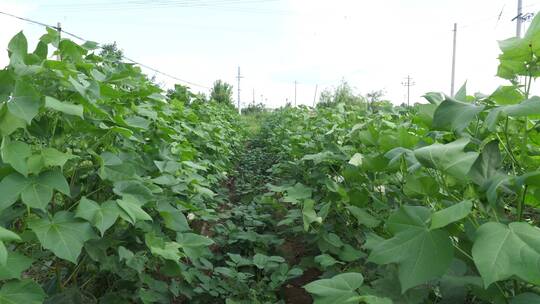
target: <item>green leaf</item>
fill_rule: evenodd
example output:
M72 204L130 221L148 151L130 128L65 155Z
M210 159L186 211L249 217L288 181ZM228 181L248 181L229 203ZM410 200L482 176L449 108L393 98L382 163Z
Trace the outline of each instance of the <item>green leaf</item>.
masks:
M21 30L19 33L18 33L9 41L8 46L8 50L10 54L10 58L12 56L17 56L21 58L23 58L27 55L28 51L28 45L27 40L25 36Z
M436 212L432 215L431 220L431 225L430 229L436 229L444 227L454 222L461 220L469 215L473 206L472 202L469 200L465 200L452 206Z
M38 182L36 178L31 178L28 185L26 186L21 195L22 200L24 204L31 208L46 210L47 207L52 198L53 194L53 189L49 187Z
M0 227L0 241L19 241L21 240L19 236L15 233L9 230L2 227Z
M536 285L540 285L540 278L538 266L540 263L540 229L523 222L514 222L507 225L495 222L490 222L484 224L477 229L475 241L472 250L472 255L476 266L481 275L486 287L495 282L507 279L514 275L524 280Z
M406 182L403 188L405 194L410 197L419 197L419 198L427 196L434 197L439 193L439 185L435 179L428 175L417 174L415 175L410 175L406 178Z
M490 110L488 115L485 120L486 125L490 131L494 131L497 123L501 118L508 117L523 117L533 115L540 115L540 97L534 96L518 104L509 105L496 107Z
M40 58L42 60L47 60L48 48L47 44L41 41L40 40L37 44L33 54Z
M114 201L107 201L100 205L94 201L93 201L84 197L79 202L75 216L84 219L88 221L95 227L100 231L102 237L108 228L109 229L116 221L119 216L120 212L117 205Z
M355 153L351 158L348 163L352 165L357 166L357 167L362 165L363 157L363 155L359 153Z
M392 238L382 241L376 242L373 247L372 251L367 260L381 265L392 263L398 264L398 274L401 285L402 293L411 288L443 275L447 270L453 258L453 248L450 237L446 231L442 230L430 230L426 225L430 216L429 209L424 207L404 206L401 209L390 217L387 224L389 231L395 234Z
M288 187L286 191L286 196L284 197L284 201L287 202L294 203L292 204L297 203L301 200L311 198L312 193L312 189L300 183L296 183L293 187Z
M359 273L344 273L335 276L329 279L323 279L314 281L304 286L304 289L314 296L314 304L322 304L345 303L352 298L358 296L357 290L363 283L364 277Z
M260 269L264 269L269 260L269 257L265 255L257 253L257 254L254 255L253 259L253 263L256 267Z
M365 209L354 206L347 206L346 209L348 209L351 213L357 220L359 225L364 225L369 228L373 228L378 226L380 223L380 221L366 211Z
M73 155L61 152L56 149L52 148L46 148L41 151L41 153L44 163L45 166L49 166L51 167L56 166L63 167L65 163L69 160L74 158L74 156Z
M417 230L421 231L427 228L427 224L431 216L431 212L428 208L421 206L415 206L403 205L400 209L392 214L388 219L386 223L388 231L394 234L408 229Z
M0 149L0 153L3 162L9 164L17 171L26 177L28 174L28 169L27 160L31 155L31 150L30 146L25 143L18 141L10 141L9 138L5 137L2 142Z
M40 97L38 93L32 86L29 81L16 81L15 87L12 98L8 103L8 109L11 114L24 120L29 124L31 123L33 118L38 114L40 106Z
M153 194L149 188L142 183L138 181L119 181L114 183L113 192L118 195L124 197L128 196L132 199L134 199L142 205L146 204L146 203L154 198Z
M77 259L85 242L95 237L94 231L89 223L76 219L73 214L65 211L60 211L54 215L53 219L42 219L30 221L28 225L35 234L42 245L45 249L50 250L58 257L72 262L77 264Z
M8 252L7 261L5 265L0 265L0 280L20 279L21 273L27 269L32 265L33 259L21 254L17 252Z
M182 255L178 249L182 246L176 242L165 242L164 238L158 237L151 233L147 233L145 236L145 243L150 249L153 255L161 257L167 260L175 261L175 262L182 258Z
M366 257L365 253L359 250L357 250L349 244L345 244L342 248L338 256L340 260L348 262L352 262L360 259Z
M516 296L511 299L510 304L535 304L540 303L540 295L539 295L532 293L523 293L521 294Z
M455 94L454 97L456 100L463 101L467 101L467 97L466 88L467 82L465 82Z
M55 189L69 196L70 194L69 186L62 173L56 170L51 170L40 174L39 176L33 176L28 179L25 187L21 194L22 201L29 207L45 210L51 200Z
M3 193L0 196L0 211L6 209L18 200L20 195L25 188L28 184L28 179L21 175L17 173L12 173L4 178L0 183L0 193Z
M448 144L441 144L437 143L429 146L424 147L414 150L414 154L420 163L426 167L435 168L458 178L462 179L466 176L479 154L476 152L463 152L465 146L469 143L469 139L461 138Z
M440 104L445 98L444 94L437 92L428 92L421 97L423 97L431 104L436 105Z
M183 247L192 247L190 248L199 247L207 247L215 243L214 242L214 241L208 237L192 233L178 233L177 236L177 242Z
M437 108L434 114L433 123L433 128L460 132L467 128L470 123L484 108L484 106L479 106L464 102L458 101L454 99L447 97Z
M125 195L123 199L116 199L117 205L125 212L120 214L123 218L133 224L140 220L146 221L144 220L152 221L151 216L143 210L141 205L135 198L130 195ZM125 213L127 217L122 215Z
M310 199L304 200L302 212L303 218L304 230L308 232L311 223L322 223L322 218L318 216L314 209L314 201Z
M41 304L45 300L46 294L38 284L33 281L29 279L25 279L20 281L11 281L4 284L0 290L0 304Z
M148 129L149 125L150 125L150 121L139 116L132 116L124 119L128 126L141 129Z
M52 97L46 96L45 99L45 107L51 109L70 115L77 116L81 118L84 118L83 113L84 109L82 105L77 105L60 101Z
M176 208L170 205L169 203L164 202L158 204L158 210L164 221L165 227L166 227L177 232L185 232L191 230L188 223L187 219L183 213L183 212Z
M338 264L342 264L344 263L340 262L330 255L328 254L323 254L316 256L313 260L324 268L326 268L334 265L340 263Z
M490 96L489 98L495 101L497 104L502 105L518 104L526 98L516 86L499 86Z
M495 175L497 175L497 173L502 164L502 159L498 145L498 141L494 140L485 145L479 157L477 158L468 174L472 181L479 185L483 185L491 178Z
M12 114L11 113L6 106L0 104L0 136L7 136L11 134L17 130L26 127L26 121ZM0 78L0 82L2 81Z

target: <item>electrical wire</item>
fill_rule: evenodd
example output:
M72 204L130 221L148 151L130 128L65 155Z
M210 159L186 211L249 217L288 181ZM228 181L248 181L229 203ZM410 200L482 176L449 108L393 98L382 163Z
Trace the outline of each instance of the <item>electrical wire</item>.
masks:
M207 86L203 85L193 82L185 80L165 72L163 72L155 68L132 59L126 56L122 55L122 58L132 63L140 66L152 71L156 73L170 78L190 85L207 89L211 89ZM85 42L90 40L83 38L80 36L64 30L60 27L51 25L45 23L14 15L6 12L0 11L0 14L21 20L27 22L54 29L69 36ZM98 43L99 46L104 44Z
M292 14L295 12L282 10L266 9L262 7L256 7L236 6L246 4L263 4L282 0L223 0L201 1L196 1L182 0L171 2L156 2L146 3L136 2L106 3L90 3L68 4L55 6L51 5L41 5L40 8L45 9L54 9L68 12L86 10L113 12L124 12L136 10L164 9L177 8L187 8L218 9L224 11L270 14Z

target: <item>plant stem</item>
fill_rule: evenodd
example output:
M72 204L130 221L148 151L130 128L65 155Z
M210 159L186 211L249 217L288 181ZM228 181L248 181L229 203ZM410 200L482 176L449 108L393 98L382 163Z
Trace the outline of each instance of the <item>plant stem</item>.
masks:
M55 268L56 278L57 288L59 291L63 290L63 287L61 279L61 267L59 262L57 261L55 264Z
M525 201L526 195L528 189L528 185L525 185L524 189L523 189L521 197L518 201L517 212L517 221L520 222L522 221L523 217L523 209Z
M517 167L520 168L519 162L517 160L511 149L508 133L508 125L509 119L507 115L505 122L504 133L506 144L507 152L511 154L510 155L512 159L515 164L514 171L516 166Z

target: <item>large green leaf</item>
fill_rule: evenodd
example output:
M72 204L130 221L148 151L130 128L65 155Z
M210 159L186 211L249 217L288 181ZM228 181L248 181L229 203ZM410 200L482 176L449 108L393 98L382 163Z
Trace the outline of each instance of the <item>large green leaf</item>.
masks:
M540 97L534 96L518 104L507 105L503 106L499 106L491 109L488 115L485 120L486 125L490 131L494 131L497 123L501 118L508 117L523 117L533 115L540 115Z
M29 279L25 279L20 281L11 281L4 284L0 289L0 304L42 304L46 296L45 292L42 289L38 284L33 281Z
M414 155L422 165L429 167L438 169L462 180L466 176L479 154L476 152L463 152L465 146L469 143L469 139L461 138L448 144L440 144L438 143L414 150Z
M460 220L466 217L470 214L473 205L470 200L466 200L461 202L444 209L436 212L432 214L431 220L431 224L430 229L436 229L444 227L452 223Z
M5 104L1 104L0 105L0 136L8 136L14 132L18 129L27 127L26 121L14 115L10 112ZM2 80L0 77L0 83ZM0 95L0 100L2 97ZM0 102L1 103L1 99Z
M524 280L536 285L540 284L540 272L539 268L540 262L540 228L535 227L523 222L514 222L507 225L495 222L489 222L479 227L476 233L476 238L472 250L472 255L475 263L481 275L486 287L495 282L507 279L514 275Z
M146 221L144 220L152 221L151 216L142 209L142 204L136 199L130 195L125 195L123 199L115 200L123 212L120 213L120 216L124 219L133 224L140 220Z
M65 163L69 160L74 158L74 156L68 153L64 153L53 148L46 148L41 151L41 156L43 160L44 165L49 167L60 166L58 167L63 167Z
M386 224L388 231L394 234L409 229L413 229L422 230L426 228L431 216L431 212L428 208L421 206L414 206L404 205L390 216L387 221Z
M0 265L0 280L18 279L21 277L21 273L27 269L32 265L33 259L32 259L17 252L8 252L7 262L4 265Z
M502 164L502 159L498 145L498 141L494 140L485 145L480 155L476 160L468 173L468 175L472 181L479 185L483 185L492 177L497 174L501 174L498 171Z
M9 41L8 46L8 48L7 48L10 54L10 58L12 56L17 56L21 58L24 58L28 52L28 43L26 38L22 31L18 33Z
M6 247L5 246L4 242L7 241L19 241L21 240L19 236L15 233L0 226L0 265L4 266L7 262L8 256L8 252Z
M490 95L490 99L493 99L497 104L502 105L516 104L519 103L525 99L525 97L521 91L515 86L500 86Z
M83 111L84 109L82 105L70 104L71 103L62 102L52 97L46 96L45 99L45 107L70 115L78 116L84 119L83 115Z
M153 255L158 256L165 259L177 262L183 256L179 250L179 248L182 246L176 242L165 241L164 239L155 235L151 233L147 233L145 236L145 242L148 247Z
M27 224L36 235L44 248L52 251L58 257L76 263L84 243L88 240L94 238L95 234L90 224L87 222L76 219L71 212L62 211L55 214L52 219L42 219L31 221Z
M442 276L448 268L453 258L453 247L447 232L443 230L413 229L398 232L393 238L386 240L375 246L367 260L379 264L385 264L394 263L398 264L399 276L402 292L404 292L411 288L427 282L432 279Z
M516 296L511 299L510 304L535 304L540 303L540 295L532 293L524 293Z
M192 233L177 233L176 241L181 247L185 254L192 260L196 259L202 256L206 250L208 252L208 247L214 243L214 241L208 237Z
M460 132L467 128L470 123L484 108L484 106L480 106L464 102L458 101L448 96L437 108L434 114L432 127L436 129L442 129Z
M162 202L158 204L158 210L164 221L166 227L177 232L183 232L191 230L188 222L183 212L166 202Z
M13 115L25 120L29 124L31 123L33 118L38 114L41 103L40 96L34 88L29 81L23 81L21 80L16 82L15 87L12 98L8 103L8 109Z
M52 198L54 190L58 190L64 194L70 195L70 190L66 180L62 173L57 170L51 170L40 174L39 176L32 176L28 178L26 186L21 193L22 201L29 207L45 210Z
M446 231L439 229L431 230L426 226L430 216L429 209L424 207L404 206L391 216L388 221L388 228L394 235L392 238L378 242L374 246L367 260L379 264L387 264L394 263L398 264L398 274L402 292L404 292L411 288L443 275L447 270L450 265L453 258L453 247L449 235Z
M9 164L17 171L26 177L28 174L28 167L27 160L31 155L31 150L30 146L23 142L17 141L12 141L5 137L2 142L0 149L0 154L3 162Z
M3 193L0 196L0 211L6 209L18 200L21 192L25 189L28 184L28 179L21 175L17 173L12 173L4 178L0 183L0 193Z
M107 230L115 223L121 212L117 205L114 201L107 201L101 204L101 205L87 198L83 197L80 201L75 215L77 217L82 218L88 221L99 230L102 237Z
M323 304L344 303L353 298L359 296L356 290L362 286L364 279L360 273L352 273L345 273L337 275L329 279L323 279L312 282L304 286L304 289L314 296L314 304Z
M369 228L373 228L378 226L381 222L376 218L370 214L365 209L354 206L348 206L346 207L350 212L357 220L359 225L364 225Z
M300 183L298 183L291 187L288 187L286 191L286 196L284 196L284 200L285 202L289 202L294 204L299 202L301 200L311 198L312 193L312 189Z
M314 209L314 203L316 202L310 199L308 199L304 201L302 210L304 229L306 231L308 231L311 224L314 223L322 223L322 219L321 217L317 215L316 211Z

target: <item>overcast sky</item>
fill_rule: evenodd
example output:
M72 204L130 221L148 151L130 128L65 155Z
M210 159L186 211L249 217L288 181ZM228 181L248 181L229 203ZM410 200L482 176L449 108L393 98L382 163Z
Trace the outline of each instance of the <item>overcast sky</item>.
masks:
M316 84L322 90L336 85L344 78L360 93L383 89L387 98L398 104L404 101L406 89L401 84L409 74L417 84L411 88L411 102L421 101L421 94L430 91L443 91L449 94L453 23L458 22L457 70L456 87L468 80L469 91L491 92L503 82L495 77L498 52L497 41L515 35L515 23L510 20L516 15L517 0L235 0L0 0L0 10L50 24L61 22L64 29L87 39L103 43L116 42L127 56L185 80L210 87L214 80L222 79L234 85L236 98L236 73L239 65L243 76L241 98L244 103L252 101L254 89L256 102L265 101L268 106L276 107L294 99L294 82L298 81L297 104L313 104ZM24 31L33 47L44 30L42 27L0 15L0 44L5 51L9 39L20 30ZM535 12L540 9L540 0L523 0L524 12ZM165 86L170 86L177 81L157 75L157 79ZM7 51L0 55L0 66L7 64ZM204 88L192 86L193 90L207 92Z

